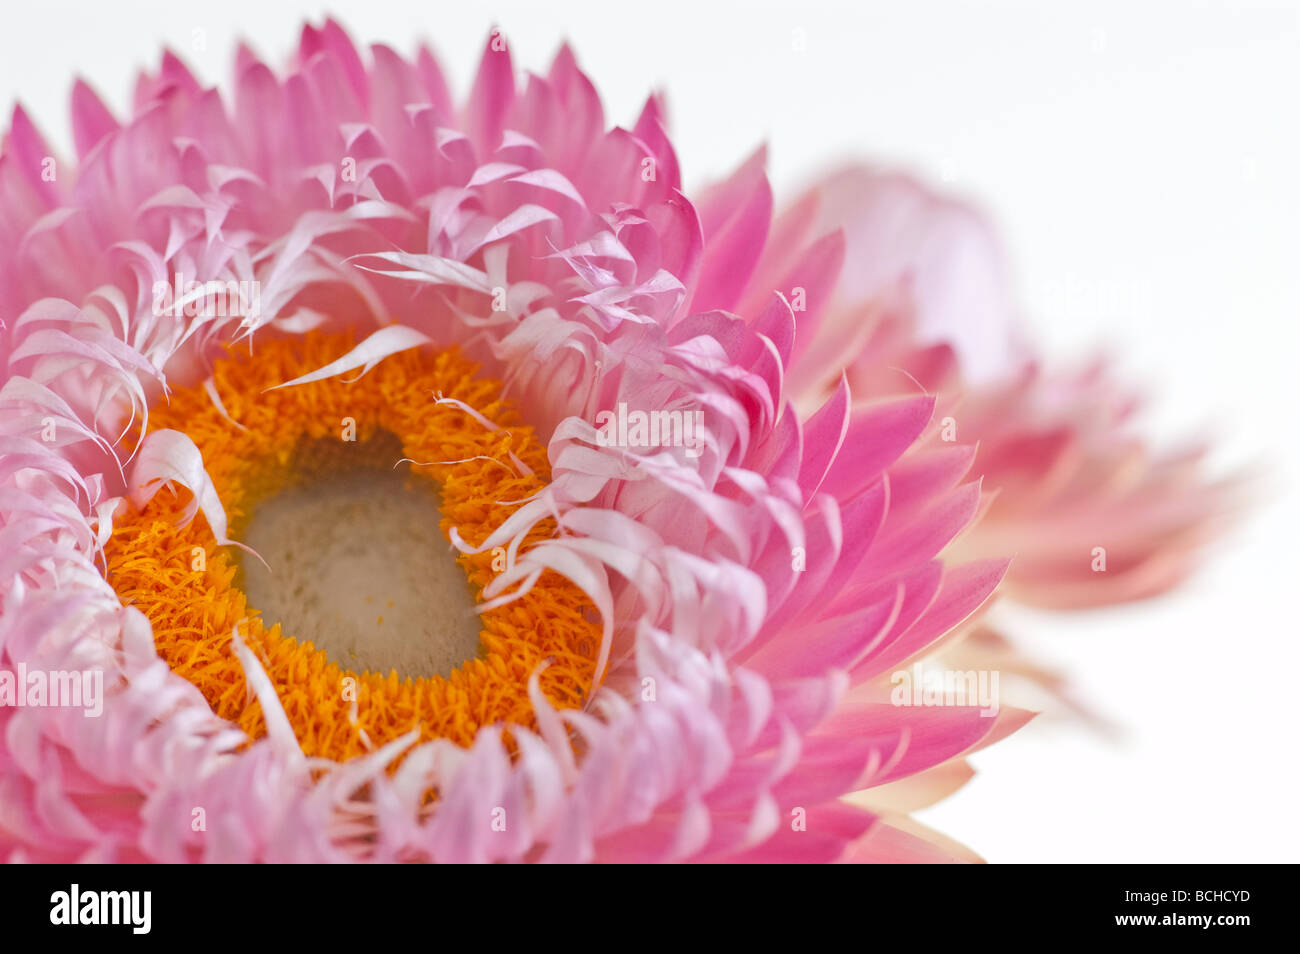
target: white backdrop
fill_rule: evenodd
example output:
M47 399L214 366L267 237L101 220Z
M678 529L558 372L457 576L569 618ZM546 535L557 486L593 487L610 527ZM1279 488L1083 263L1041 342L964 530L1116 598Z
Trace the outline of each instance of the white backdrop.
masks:
M1009 247L1020 301L1038 339L1058 358L1108 344L1134 380L1157 397L1147 420L1164 443L1211 426L1221 439L1221 466L1262 461L1270 476L1253 516L1217 548L1208 567L1179 594L1139 606L1062 618L1021 612L1004 616L1024 641L1076 672L1082 695L1127 733L1111 741L1074 726L1037 724L975 759L980 773L968 787L921 817L996 861L1296 861L1297 647L1295 542L1300 534L1298 475L1300 252L1300 3L1282 2L1017 2L594 2L367 2L329 5L359 42L381 41L408 52L418 36L431 39L457 89L464 92L491 25L503 27L518 66L542 71L565 37L597 84L612 122L631 123L650 88L664 89L688 188L717 177L766 139L778 197L839 157L866 157L911 168L990 209ZM66 103L74 75L82 75L118 110L127 104L135 69L155 65L161 44L172 46L206 82L227 82L236 38L279 63L295 43L299 21L327 9L314 3L235 0L189 5L118 1L9 4L0 36L0 95L21 101L54 144L71 153Z

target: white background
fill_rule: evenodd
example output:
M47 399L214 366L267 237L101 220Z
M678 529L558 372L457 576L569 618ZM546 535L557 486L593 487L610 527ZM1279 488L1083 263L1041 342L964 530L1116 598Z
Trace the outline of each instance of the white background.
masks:
M503 27L518 66L543 72L560 40L567 37L602 94L611 122L631 123L649 89L665 89L688 189L718 176L766 139L779 197L837 158L860 157L908 167L988 208L1009 247L1020 301L1039 340L1055 358L1079 357L1096 344L1110 345L1131 377L1155 397L1148 428L1163 443L1210 428L1221 438L1221 466L1262 461L1269 477L1253 516L1215 550L1206 569L1176 595L1142 605L1069 617L1003 614L1022 642L1076 672L1082 696L1126 732L1116 741L1067 724L1037 724L977 758L978 778L921 818L997 861L1296 861L1297 647L1295 542L1300 536L1297 435L1300 286L1296 224L1300 219L1300 8L1296 3L956 2L735 3L649 2L370 2L331 5L358 42L382 41L408 53L419 36L432 40L456 89L463 94L491 25ZM168 44L207 82L227 83L237 36L278 64L289 53L303 16L320 17L323 6L289 2L149 3L10 3L0 35L0 95L20 99L55 145L71 153L66 106L73 76L82 74L119 111L127 103L133 74Z

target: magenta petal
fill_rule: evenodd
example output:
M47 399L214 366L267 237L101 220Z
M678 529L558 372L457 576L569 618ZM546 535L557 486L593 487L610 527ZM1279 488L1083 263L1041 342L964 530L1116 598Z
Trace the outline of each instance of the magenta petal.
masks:
M99 141L120 128L116 120L93 91L83 81L78 80L73 87L72 100L72 112L74 139L79 158L84 159Z
M481 159L490 155L500 142L506 118L514 98L514 77L509 50L499 32L494 30L485 47L466 108L466 125Z
M843 445L827 473L823 486L824 490L842 499L850 498L877 479L883 470L893 464L924 430L932 415L935 402L928 394L879 404L855 406L844 438ZM896 490L896 484L891 473L891 486Z
M699 204L705 244L699 279L690 307L696 312L732 308L738 301L757 263L771 219L773 201L771 191L764 173L765 155L760 151L733 174L727 182L715 187Z

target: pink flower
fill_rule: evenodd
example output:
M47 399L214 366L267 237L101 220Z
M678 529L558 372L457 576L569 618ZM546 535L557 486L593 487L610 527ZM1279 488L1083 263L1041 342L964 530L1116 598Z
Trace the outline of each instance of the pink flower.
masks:
M986 515L950 551L956 557L1001 553L1015 556L1003 591L1017 600L1052 608L1080 608L1155 596L1181 581L1195 564L1199 545L1214 537L1239 501L1239 478L1208 485L1203 475L1201 446L1155 455L1128 425L1141 404L1129 387L1116 383L1102 360L1069 373L1045 374L1014 314L998 244L975 211L898 174L854 166L830 175L793 205L776 227L808 238L831 228L843 228L846 260L865 264L846 273L826 314L815 319L807 353L793 364L787 383L796 402L806 406L828 394L841 367L858 396L911 393L919 386L938 397L930 446L974 445L972 468L993 492Z
M1109 427L1080 405L1109 393L1046 380L1042 395L1065 392L1058 416L1005 419L997 390L1024 366L1005 357L1014 333L978 220L905 184L856 172L829 184L855 203L802 201L774 222L761 154L694 203L685 196L658 100L651 98L633 129L608 129L594 88L563 48L548 74L518 86L505 43L493 34L466 103L457 110L428 51L409 61L380 46L364 60L334 22L305 28L295 64L280 78L243 49L231 98L202 88L172 55L138 83L134 117L121 125L83 84L72 93L77 162L57 161L19 108L0 157L0 448L0 669L104 674L102 715L45 706L0 706L0 848L12 859L279 861L945 860L970 854L897 814L960 783L963 755L1016 729L1028 714L967 704L923 709L891 703L889 676L932 651L985 604L1008 568L1002 546L1034 552L1012 579L1051 602L1067 602L1081 575L1068 559L1099 511L1119 523L1139 497L1095 500L1087 476L1044 489L1049 450L1016 449L1047 431L1096 460L1108 459ZM369 738L374 695L346 711L275 653L308 652L234 625L188 624L180 638L155 621L196 607L174 596L192 578L181 571L123 606L124 566L161 558L132 537L179 487L194 529L224 554L238 455L213 448L263 446L256 421L283 420L283 408L359 399L433 368L454 345L513 401L384 390L413 429L434 428L433 454L454 438L483 451L427 461L444 487L444 526L479 587L483 616L562 605L573 587L587 602L594 640L587 658L582 617L531 618L517 645L563 629L575 653L519 672L491 653L471 681L438 683L439 705L457 707L494 678L493 691L457 713L467 741L419 721L391 738ZM1124 597L1174 578L1127 572L1199 524L1203 499L1192 493L1123 537ZM232 386L278 370L292 347L329 348L344 333L361 343L264 391ZM702 422L683 442L610 437L630 410ZM1011 486L983 529L963 535L981 512L980 461ZM183 277L241 290L220 310L188 308ZM1031 522L1055 499L1073 535L1039 546ZM468 489L460 513L486 513L473 528L448 513L467 476L494 484L481 507ZM553 678L558 670L589 681L569 705ZM216 659L202 677L179 663L175 647ZM505 696L527 703L520 717L481 717ZM217 698L210 682L233 668L241 678ZM192 570L210 597L230 581ZM940 434L950 405L963 442ZM986 387L959 386L958 360Z

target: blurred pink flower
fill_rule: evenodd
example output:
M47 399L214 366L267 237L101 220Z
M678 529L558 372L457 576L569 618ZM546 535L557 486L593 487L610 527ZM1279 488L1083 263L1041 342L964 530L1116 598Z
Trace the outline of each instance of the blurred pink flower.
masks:
M985 515L950 550L951 557L1007 554L1014 558L1001 593L1037 606L1070 610L1155 596L1181 581L1196 563L1199 545L1214 537L1239 500L1240 479L1205 482L1202 446L1156 455L1129 425L1140 404L1132 389L1116 380L1102 360L1066 373L1046 374L1015 317L998 243L980 216L962 203L937 195L903 174L852 166L826 177L788 209L773 228L785 242L806 243L834 228L843 231L845 260L862 265L845 270L824 313L799 324L808 346L793 362L785 384L794 401L805 408L825 398L844 371L859 401L922 389L938 398L925 453L962 443L990 494Z

